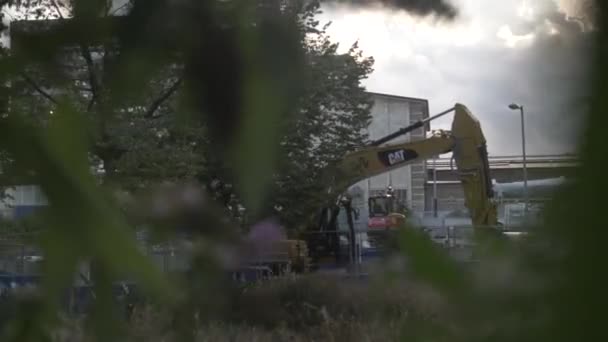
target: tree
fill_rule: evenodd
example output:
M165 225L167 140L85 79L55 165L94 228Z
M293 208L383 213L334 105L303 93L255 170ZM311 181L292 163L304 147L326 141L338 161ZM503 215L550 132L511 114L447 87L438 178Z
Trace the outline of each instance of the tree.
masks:
M26 91L11 104L24 106L40 120L40 113L51 113L53 108L59 101L58 94L62 94L78 104L78 109L88 114L91 122L92 160L97 160L102 166L104 182L131 191L167 181L186 181L196 179L209 183L214 179L234 185L229 193L222 196L223 204L231 206L231 212L235 213L234 206L239 204L239 187L229 159L222 148L222 136L232 129L225 122L216 123L213 118L186 126L180 125L180 113L189 111L183 85L185 61L182 57L165 59L150 68L139 66L142 71L154 70L156 74L139 77L144 81L129 83L136 87L137 91L118 85L112 75L116 64L123 61L126 54L114 40L107 39L101 43L77 42L63 47L61 57L42 63L38 57L28 67L28 71L17 74L18 88ZM364 57L355 43L347 53L338 54L338 45L331 42L325 27L320 27L314 16L319 12L319 2L313 2L306 5L285 1L293 6L282 10L281 15L296 21L300 44L303 48L307 78L301 81L303 90L295 107L270 124L279 124L281 128L278 138L280 142L279 167L275 172L273 191L269 193L269 205L282 207L281 218L291 227L298 223L303 223L308 214L322 203L322 192L329 185L318 181L322 170L329 164L357 146L362 145L366 137L364 131L370 120L369 110L371 103L360 82L371 72L373 59ZM55 20L67 17L71 10L69 4L50 1L29 4L37 15L54 16ZM54 22L22 23L16 38L27 42L27 25L58 25ZM39 101L32 101L31 93L38 94ZM219 137L208 134L218 130L222 132ZM214 107L230 109L220 104Z
M312 214L316 214L321 207L327 203L327 191L332 184L327 174L332 163L341 159L346 153L364 145L367 139L366 129L370 125L372 100L360 82L372 72L373 58L364 56L356 43L344 54L337 53L338 44L331 42L326 30L329 24L319 28L319 23L312 18L306 23L310 34L305 44L307 53L307 64L311 75L306 94L302 99L298 114L289 124L282 142L282 153L283 159L277 175L276 194L273 203L281 208L280 217L290 227L301 228L308 223Z
M96 41L88 37L78 37L69 42L50 51L48 56L37 56L27 49L41 50L26 44L29 38L44 30L60 30L75 18L76 2L50 1L32 1L28 7L21 9L22 18L29 18L33 14L37 20L13 23L13 39L18 47L26 46L13 53L17 57L30 57L26 66L11 78L12 87L11 108L35 116L35 124L45 124L53 115L53 108L67 100L79 111L85 112L89 125L90 153L93 167L102 171L104 183L126 190L136 190L157 182L191 179L201 171L202 161L199 145L203 137L201 125L179 126L175 111L175 96L182 82L183 65L178 61L163 61L137 68L140 78L129 84L132 88L120 86L120 72L123 53L114 37ZM105 19L116 10L108 6L104 8ZM156 71L144 75L148 71Z

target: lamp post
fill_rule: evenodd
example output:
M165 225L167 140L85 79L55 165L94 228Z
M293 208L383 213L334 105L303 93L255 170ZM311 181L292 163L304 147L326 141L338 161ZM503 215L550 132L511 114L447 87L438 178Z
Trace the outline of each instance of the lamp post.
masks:
M438 210L437 189L437 158L435 155L433 158L433 217L437 218L438 214Z
M525 136L524 115L524 111L523 106L513 103L508 106L512 110L519 110L521 115L521 129L522 143L523 165L524 191L524 210L526 214L528 210L528 203L529 199L528 195L527 176L526 150L525 149Z

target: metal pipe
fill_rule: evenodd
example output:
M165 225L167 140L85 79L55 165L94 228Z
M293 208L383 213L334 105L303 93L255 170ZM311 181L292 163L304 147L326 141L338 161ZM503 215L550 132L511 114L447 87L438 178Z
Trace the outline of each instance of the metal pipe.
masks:
M378 146L383 144L400 136L408 133L423 126L429 122L454 111L455 107L451 108L426 119L418 121L412 125L402 128L397 131L386 136L371 142L367 145L372 146Z
M436 198L437 192L436 186L437 182L436 165L436 156L433 156L432 160L432 164L433 172L432 176L433 182L432 180L433 186L432 207L433 216L436 217L437 207Z
M25 246L26 245L22 244L20 246L20 268L19 272L22 276L23 275L26 273L25 266Z
M522 149L523 167L524 189L524 213L528 213L528 198L527 175L527 166L525 146L525 136L524 113L524 109L523 105L519 105L515 103L513 103L508 106L511 110L515 110L519 109L521 117L521 127Z
M344 202L344 206L347 218L347 222L349 230L348 234L349 238L349 259L351 267L356 267L356 235L353 218L353 213L352 202L349 200Z
M526 145L525 140L524 111L523 106L520 106L521 120L522 143L523 166L524 189L524 210L526 214L528 211L529 203L527 175L527 165L525 145Z

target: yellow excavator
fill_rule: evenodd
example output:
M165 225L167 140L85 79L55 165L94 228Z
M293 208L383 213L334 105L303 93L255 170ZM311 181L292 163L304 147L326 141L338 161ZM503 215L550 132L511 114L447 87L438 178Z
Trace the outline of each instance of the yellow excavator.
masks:
M365 147L348 154L332 168L332 188L329 195L337 200L321 210L316 225L306 232L308 251L314 265L324 258L340 258L340 236L345 229L339 229L340 215L345 215L351 246L355 245L355 232L353 216L357 216L358 212L352 208L351 201L347 196L343 195L349 187L362 180L403 167L409 164L429 159L435 156L451 152L459 179L463 186L465 197L465 205L469 211L474 228L494 228L499 225L496 206L493 200L493 192L489 169L486 141L479 122L466 106L457 103L454 107L372 142ZM388 141L425 126L428 122L453 112L454 116L450 131L441 130L426 139L391 145L385 145ZM407 220L403 213L385 211L380 214L386 216L390 221L388 225L397 226ZM371 206L384 199L378 196L368 202ZM351 247L349 258L355 258L355 249Z

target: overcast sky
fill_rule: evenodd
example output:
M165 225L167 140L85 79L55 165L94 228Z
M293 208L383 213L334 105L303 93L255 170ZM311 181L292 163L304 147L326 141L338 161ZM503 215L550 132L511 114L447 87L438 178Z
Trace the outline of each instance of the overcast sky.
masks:
M376 6L356 7L334 4L342 1L325 0L324 13L318 16L322 23L332 21L328 34L346 50L357 40L364 53L375 58L375 70L365 84L369 91L429 99L431 114L451 107L456 101L467 105L480 120L488 141L489 152L494 155L521 154L521 130L519 114L506 108L510 102L515 102L524 106L526 117L527 152L531 154L553 154L573 151L585 106L585 87L592 30L580 23L586 23L584 10L592 2L580 0L427 0L423 2L406 0L375 0L386 3L397 3L424 13L433 5L451 3L458 13L456 18L449 22L417 17L403 11ZM451 116L433 122L432 128L449 128ZM373 3L371 0L350 0L351 3ZM123 0L114 0L118 8Z
M583 17L584 2L556 0L452 0L460 15L452 22L442 22L414 17L405 12L374 7L365 9L340 6L326 6L319 18L322 23L332 20L329 32L333 40L340 43L344 51L357 39L364 53L376 58L375 70L365 84L369 91L429 99L431 114L451 107L456 101L467 105L480 120L488 141L488 148L491 155L521 154L521 130L519 113L508 109L508 104L515 102L524 106L526 117L527 154L547 154L571 152L574 148L585 103L585 90L590 45L592 40L590 26L571 17ZM433 123L431 128L449 128L451 116Z

